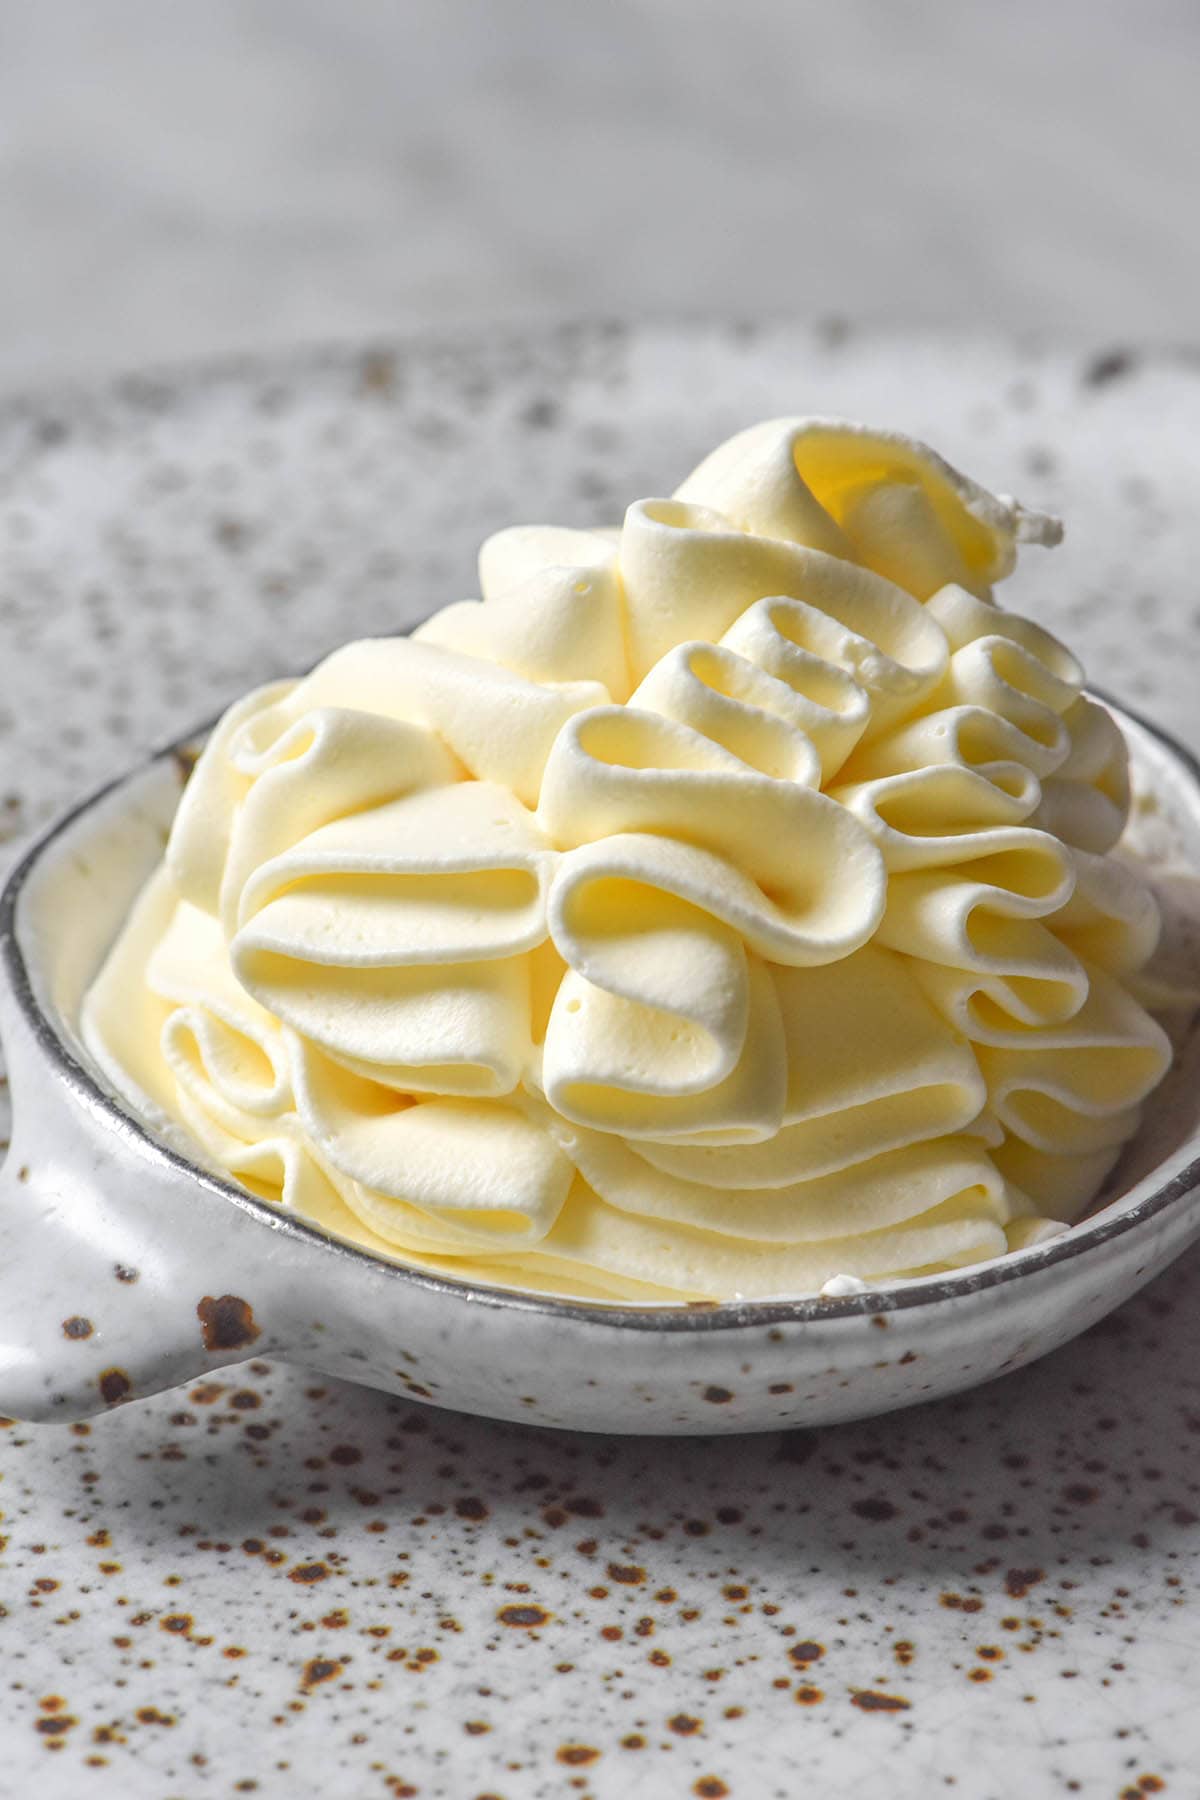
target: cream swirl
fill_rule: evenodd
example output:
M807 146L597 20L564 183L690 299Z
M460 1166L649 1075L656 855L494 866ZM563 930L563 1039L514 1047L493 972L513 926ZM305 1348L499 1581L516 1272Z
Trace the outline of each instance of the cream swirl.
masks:
M211 1161L251 1189L381 1253L503 1284L609 1298L718 1298L812 1291L837 1272L875 1279L973 1263L1058 1228L1094 1197L1171 1057L1165 1036L1125 986L1154 950L1158 910L1131 863L1110 856L1129 810L1124 743L1072 656L1040 627L996 606L990 585L1012 570L1018 540L1056 541L1053 523L982 491L916 442L833 422L799 420L759 425L717 449L671 498L636 501L618 532L515 527L487 541L479 559L483 599L446 607L410 638L347 644L305 678L253 692L221 720L184 792L166 855L86 1001L84 1036L114 1083L188 1129Z

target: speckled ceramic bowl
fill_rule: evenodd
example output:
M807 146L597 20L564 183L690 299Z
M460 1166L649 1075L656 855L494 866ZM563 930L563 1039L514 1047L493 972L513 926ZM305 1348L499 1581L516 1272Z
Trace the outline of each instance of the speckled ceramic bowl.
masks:
M43 837L12 877L0 902L3 1032L14 1084L15 1139L0 1177L0 1411L32 1420L83 1416L264 1352L454 1409L557 1426L635 1433L741 1432L862 1417L957 1391L1029 1362L1078 1334L1130 1295L1200 1235L1200 1084L1184 1054L1122 1169L1120 1198L1052 1243L958 1273L902 1282L851 1297L667 1308L587 1305L508 1293L422 1274L336 1241L199 1167L105 1091L73 1029L81 997L138 886L158 859L188 761L179 745L86 802ZM1157 731L1122 714L1140 785L1157 795L1162 823L1191 865L1200 866L1200 765Z

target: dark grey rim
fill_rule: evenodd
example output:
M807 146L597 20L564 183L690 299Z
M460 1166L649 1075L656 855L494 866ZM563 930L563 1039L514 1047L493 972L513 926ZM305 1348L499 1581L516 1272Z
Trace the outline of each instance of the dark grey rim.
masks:
M43 1053L69 1089L140 1147L265 1225L319 1248L325 1254L349 1258L402 1283L479 1304L625 1328L655 1331L709 1331L870 1315L925 1306L1007 1284L1072 1259L1115 1239L1200 1189L1200 1155L1157 1190L1124 1213L1077 1226L1041 1247L1015 1252L981 1268L924 1280L920 1286L872 1287L868 1292L836 1299L807 1296L790 1300L684 1303L641 1307L601 1301L581 1302L505 1290L470 1281L428 1273L336 1239L197 1165L157 1138L138 1117L107 1092L71 1052L36 999L29 970L16 936L16 912L22 890L42 856L68 828L105 798L158 763L169 761L186 767L185 751L212 730L215 718L176 739L126 773L103 785L51 824L25 853L0 893L0 963L18 1007ZM1133 721L1182 765L1200 790L1200 761L1161 728L1097 690L1090 691L1119 717Z

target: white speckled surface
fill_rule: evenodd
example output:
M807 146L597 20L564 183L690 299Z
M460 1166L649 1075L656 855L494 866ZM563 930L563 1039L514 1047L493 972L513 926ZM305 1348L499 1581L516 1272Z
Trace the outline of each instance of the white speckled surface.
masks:
M1200 1744L1189 1665L1200 1617L1200 1336L1193 1255L1112 1320L1042 1364L976 1394L880 1422L750 1441L622 1442L473 1422L265 1364L77 1426L10 1427L0 1434L5 1775L14 1796L413 1795L450 1800L699 1795L788 1800L797 1792L1121 1795L1193 1792ZM1095 677L1195 746L1200 362L1091 356L781 327L571 331L422 353L399 348L129 383L101 394L50 396L0 412L0 791L5 853L64 801L261 676L301 664L344 635L401 623L470 588L473 545L486 529L521 514L582 521L615 513L628 493L669 486L717 432L769 411L839 409L924 433L981 479L1067 514L1068 543L1051 558L1031 551L1012 598L1069 635Z

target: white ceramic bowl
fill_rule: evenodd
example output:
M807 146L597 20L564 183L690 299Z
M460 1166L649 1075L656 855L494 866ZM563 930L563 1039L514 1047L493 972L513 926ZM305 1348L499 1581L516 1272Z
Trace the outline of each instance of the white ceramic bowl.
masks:
M108 1092L75 1034L79 1002L137 889L159 857L183 778L185 740L79 806L35 844L0 896L0 1020L14 1088L14 1142L0 1176L0 1411L27 1419L75 1419L258 1354L278 1356L406 1396L469 1412L562 1427L633 1433L742 1432L863 1417L954 1392L1030 1362L1092 1325L1200 1237L1200 1088L1191 1054L1180 1058L1122 1167L1120 1198L1050 1243L956 1273L893 1283L854 1297L660 1308L559 1302L426 1275L337 1241L200 1168ZM1200 868L1200 765L1162 734L1114 707L1129 738L1137 780L1154 793L1187 862Z

